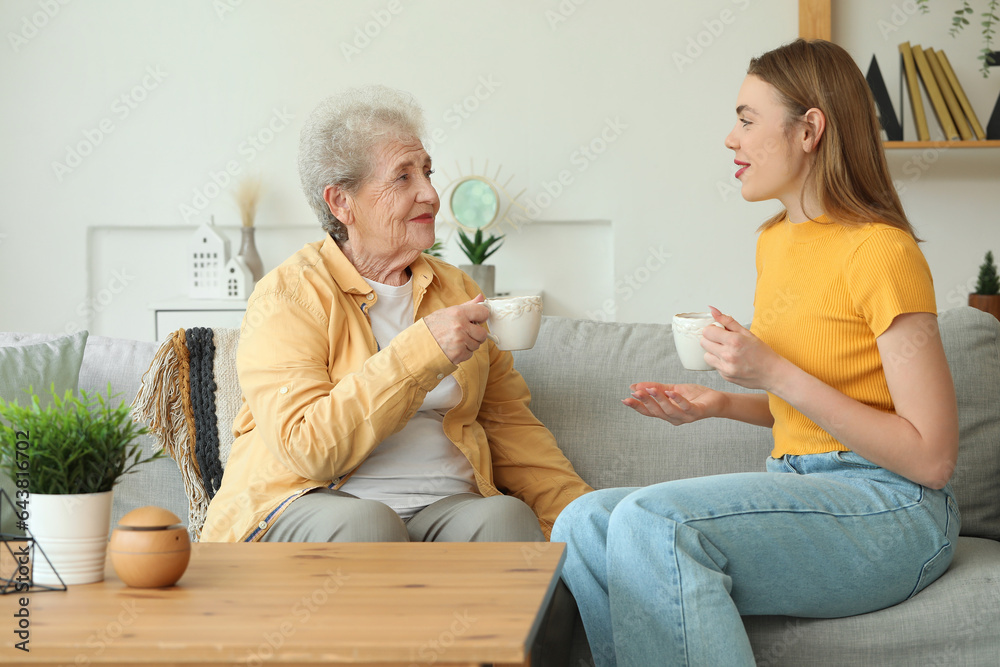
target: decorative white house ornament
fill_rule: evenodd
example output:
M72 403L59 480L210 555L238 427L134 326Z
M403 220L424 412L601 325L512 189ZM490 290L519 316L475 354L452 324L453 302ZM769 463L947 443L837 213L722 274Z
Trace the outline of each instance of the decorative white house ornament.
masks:
M192 237L189 247L190 286L188 295L192 298L222 298L227 292L225 269L229 256L229 241L214 229L214 217L209 222L201 224Z
M254 283L252 272L245 262L242 257L237 256L229 259L224 268L225 284L224 298L245 299L249 298L249 293Z

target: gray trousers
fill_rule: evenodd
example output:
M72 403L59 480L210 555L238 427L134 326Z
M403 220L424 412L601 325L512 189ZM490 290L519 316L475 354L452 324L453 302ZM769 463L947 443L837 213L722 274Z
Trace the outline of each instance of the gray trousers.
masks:
M511 496L482 497L475 494L459 494L444 498L428 506L405 522L388 506L377 501L361 499L345 492L328 489L317 489L293 500L260 539L266 542L486 542L494 541L540 542L545 540L534 513L523 501ZM531 651L531 666L544 667L568 665L574 625L578 612L571 593L560 578Z
M308 493L291 502L262 537L260 541L275 542L488 542L506 541L533 542L546 541L534 513L523 501L511 496L484 497L474 494L459 494L444 498L428 506L405 522L390 507L378 501L361 499L345 492L322 488Z

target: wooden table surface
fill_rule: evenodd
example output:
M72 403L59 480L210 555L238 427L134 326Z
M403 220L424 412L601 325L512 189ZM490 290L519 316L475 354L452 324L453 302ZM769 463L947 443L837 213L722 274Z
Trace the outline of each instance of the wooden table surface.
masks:
M265 543L240 544L194 543L189 567L176 586L162 589L132 589L123 585L109 563L104 583L70 586L67 591L0 595L0 665L53 665L150 664L173 665L363 663L371 665L477 665L487 663L525 664L544 609L552 594L565 555L562 543L417 543L343 544ZM14 648L20 597L28 597L30 653Z

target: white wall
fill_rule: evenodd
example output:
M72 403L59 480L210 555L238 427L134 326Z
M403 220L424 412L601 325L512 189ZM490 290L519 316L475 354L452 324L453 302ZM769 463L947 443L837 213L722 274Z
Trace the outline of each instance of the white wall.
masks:
M305 0L4 0L0 5L0 77L5 91L0 110L0 330L61 331L80 325L104 335L145 337L151 326L148 302L185 292L181 238L208 214L235 236L239 224L225 170L262 175L266 189L258 219L266 269L310 237L314 219L299 190L295 159L300 123L318 100L348 86L377 82L411 91L426 110L440 183L489 163L545 224L521 226L497 255L498 288L543 287L557 315L665 323L673 312L715 305L745 320L752 316L754 229L776 206L742 202L723 140L733 122L735 97L749 58L797 36L796 0L716 0L700 2L545 0L331 1ZM936 277L940 307L961 303L986 249L1000 250L1000 149L891 153L892 166ZM896 76L895 45L903 39L946 48L984 124L1000 89L1000 69L985 81L976 72L976 30L956 42L946 35L950 6L933 1L930 16L906 16L898 33L879 29L906 2L845 0L838 4L834 34L864 66L874 50L889 78ZM449 236L447 258L461 264L456 242ZM113 282L123 267L134 267L126 284ZM102 289L108 303L94 304Z

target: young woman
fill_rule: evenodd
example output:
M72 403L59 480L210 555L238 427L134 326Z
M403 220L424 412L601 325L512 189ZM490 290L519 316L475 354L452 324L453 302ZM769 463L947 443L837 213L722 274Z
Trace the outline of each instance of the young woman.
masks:
M725 144L733 150L743 197L750 201L778 199L786 209L762 225L757 247L758 277L751 330L713 308L718 326L704 330L705 359L729 382L760 392L729 393L689 384L636 383L623 403L642 414L677 425L716 416L772 428L775 446L763 472L685 479L642 488L599 490L576 499L558 518L551 539L569 543L563 575L579 605L597 665L754 665L754 655L740 616L769 614L808 617L837 617L875 611L912 597L948 569L959 527L959 515L948 481L956 462L958 445L957 402L938 331L932 278L897 196L884 157L877 118L865 79L846 51L828 42L799 40L753 59L737 99L737 121Z

